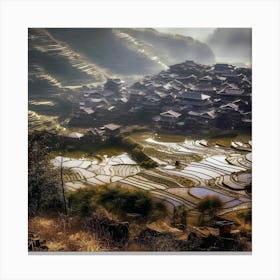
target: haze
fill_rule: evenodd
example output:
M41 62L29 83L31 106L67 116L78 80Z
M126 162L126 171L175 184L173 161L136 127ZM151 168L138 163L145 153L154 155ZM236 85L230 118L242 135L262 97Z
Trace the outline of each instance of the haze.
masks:
M158 31L167 33L183 35L184 36L189 36L195 39L205 43L209 45L213 51L217 62L224 62L236 64L241 63L248 65L246 66L251 66L252 44L252 28L157 28Z
M207 40L208 36L214 32L215 28L156 28L158 31L167 33L178 34L180 35L193 37L193 38L201 41L204 42Z

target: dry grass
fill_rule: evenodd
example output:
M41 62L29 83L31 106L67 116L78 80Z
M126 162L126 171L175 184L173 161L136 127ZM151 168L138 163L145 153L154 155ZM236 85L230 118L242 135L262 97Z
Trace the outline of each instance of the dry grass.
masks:
M241 226L239 227L240 231L242 229L247 231L248 232L252 232L252 224L250 223L245 223L244 220L239 218L238 215L239 214L248 210L237 210L239 211L234 211L227 213L221 216L223 217L223 218L237 222Z
M29 232L32 232L38 235L41 240L46 240L46 246L50 249L48 250L54 252L61 251L77 251L92 252L101 251L98 241L93 235L86 231L82 230L75 219L71 218L66 218L62 215L58 217L36 217L29 219Z

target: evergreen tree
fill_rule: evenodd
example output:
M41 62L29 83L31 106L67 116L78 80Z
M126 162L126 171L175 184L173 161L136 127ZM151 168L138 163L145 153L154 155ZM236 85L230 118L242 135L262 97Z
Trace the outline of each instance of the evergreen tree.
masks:
M60 187L60 183L58 170L52 167L49 161L49 154L48 149L45 143L46 137L43 133L39 134L35 133L36 134L29 135L28 148L28 206L29 216L32 216L36 214L41 211L49 209L56 210L61 210L63 206L63 199L62 192Z

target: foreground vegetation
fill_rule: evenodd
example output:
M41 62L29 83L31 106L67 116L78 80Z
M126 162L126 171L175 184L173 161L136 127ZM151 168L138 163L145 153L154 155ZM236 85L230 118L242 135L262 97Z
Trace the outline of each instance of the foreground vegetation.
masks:
M45 211L52 209L59 211L64 211L66 206L65 204L64 195L63 182L61 182L58 170L54 169L49 163L49 152L46 146L48 139L45 134L35 134L29 135L28 150L28 212L29 216L33 216Z
M156 169L143 171L137 175L135 180L142 180L143 190L128 183L123 180L118 183L91 186L83 183L82 188L71 191L65 192L64 175L73 176L71 169L64 170L62 165L55 168L50 164L50 155L62 148L53 146L55 140L52 134L36 133L29 136L29 183L28 187L29 195L29 250L34 251L48 250L53 251L167 251L248 250L248 244L250 237L251 211L239 211L234 217L236 228L243 228L241 240L239 235L225 237L218 235L213 235L213 230L217 232L216 222L220 220L217 215L224 204L220 197L213 195L204 197L199 194L192 198L193 203L184 205L176 202L178 196L174 197L177 191L185 190L189 188L198 190L203 188L196 186L195 182L183 177L184 181L174 181L174 178L182 178L177 175L169 178L163 170ZM143 146L126 137L114 139L120 148L129 152L131 156L144 167L153 167L157 165L143 152ZM150 177L155 178L155 183L162 185L160 189L155 187L155 191L146 191L145 187L151 187L149 181ZM177 166L175 161L174 171L180 174L181 168L179 160ZM175 202L172 209L168 205L167 200ZM203 227L212 229L208 236ZM174 192L166 192L165 188L174 190ZM187 192L183 194L189 197L192 194ZM224 216L231 214L224 211ZM162 199L163 195L167 199Z
M70 212L81 217L88 217L96 210L101 207L117 216L119 220L125 219L128 214L137 214L147 220L153 220L165 217L166 213L166 210L164 206L161 202L155 200L148 191L141 190L137 189L133 190L118 185L113 187L107 186L91 187L76 190L67 193Z

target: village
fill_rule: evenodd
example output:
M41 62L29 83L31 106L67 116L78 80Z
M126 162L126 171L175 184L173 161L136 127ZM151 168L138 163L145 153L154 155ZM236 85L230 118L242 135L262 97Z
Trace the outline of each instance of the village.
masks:
M191 61L185 61L184 63L173 65L167 70L152 76L146 76L141 80L128 87L122 79L110 79L103 85L90 88L84 86L73 104L71 118L69 125L76 127L84 127L89 128L88 133L100 138L107 134L116 134L121 127L129 125L147 125L155 130L180 133L196 131L201 132L216 128L221 130L242 131L250 132L252 119L251 110L252 104L251 85L251 68L240 68L227 64L216 64L212 66L201 65ZM80 138L84 135L72 133L68 137Z
M178 245L178 250L251 251L251 226L244 219L245 215L250 216L252 184L252 143L251 139L252 99L251 69L238 67L228 64L203 65L187 60L155 75L147 76L129 86L120 78L108 78L104 85L86 86L75 90L72 101L72 109L67 126L51 129L47 146L52 150L51 159L52 166L60 168L66 193L70 194L91 188L105 187L117 188L121 185L123 189L147 192L163 205L168 214L163 221L159 219L151 223L147 223L133 242L149 250L174 250ZM209 216L201 219L200 204L209 197L216 197L222 205L213 217ZM155 243L162 239L171 242L173 246L159 249ZM138 213L128 213L125 222L132 215L137 224ZM38 117L34 114L30 116L37 122ZM180 219L175 218L180 211Z

